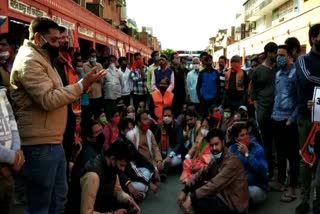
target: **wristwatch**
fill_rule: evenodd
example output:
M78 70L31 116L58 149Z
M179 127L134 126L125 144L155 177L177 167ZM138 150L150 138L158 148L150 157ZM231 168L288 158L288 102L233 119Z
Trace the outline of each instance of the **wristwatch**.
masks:
M245 154L245 157L249 157L249 153L247 151Z

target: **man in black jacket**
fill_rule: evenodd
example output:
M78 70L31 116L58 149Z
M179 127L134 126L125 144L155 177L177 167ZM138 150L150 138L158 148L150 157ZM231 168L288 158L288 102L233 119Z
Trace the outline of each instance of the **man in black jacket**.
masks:
M174 121L173 116L173 112L171 107L164 107L163 110L163 123L159 125L155 133L155 137L157 142L158 142L161 154L164 161L164 169L161 173L161 181L164 181L166 178L166 172L168 169L168 167L175 167L181 165L182 161L181 162L182 151L184 144L183 129Z
M118 213L140 213L140 208L131 196L124 192L121 187L118 174L124 171L127 165L131 160L130 153L127 146L122 140L116 140L104 153L99 155L94 159L89 161L81 172L80 184L81 188L81 200L80 209L81 213Z

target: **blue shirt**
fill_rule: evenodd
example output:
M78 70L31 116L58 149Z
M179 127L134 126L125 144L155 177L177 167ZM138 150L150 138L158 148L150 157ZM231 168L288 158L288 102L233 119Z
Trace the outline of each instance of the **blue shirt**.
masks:
M199 101L196 88L198 80L199 73L199 69L198 71L194 70L191 70L187 75L187 91L189 98L190 96L190 101L193 103L200 103L200 101Z
M296 84L296 69L295 65L291 65L288 71L281 69L276 73L275 84L275 100L273 108L272 116L271 116L274 120L279 121L287 120L291 122L295 122L297 117L298 112L297 103L297 92L295 82Z
M267 171L268 167L263 146L259 145L255 138L254 137L250 139L250 143L248 147L249 153L248 151L249 155L250 156L246 157L238 150L238 145L234 144L229 147L229 151L237 156L242 163L245 169L245 171L249 186L257 186L261 188L266 191L268 190L268 182Z

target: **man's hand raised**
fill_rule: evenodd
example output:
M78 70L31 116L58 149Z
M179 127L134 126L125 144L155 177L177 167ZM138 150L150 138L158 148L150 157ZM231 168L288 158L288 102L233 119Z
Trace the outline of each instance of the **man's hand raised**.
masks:
M95 67L83 78L82 83L83 87L83 91L87 91L90 86L95 82L101 80L106 74L107 73L106 70L102 69L104 70L97 71L97 67Z

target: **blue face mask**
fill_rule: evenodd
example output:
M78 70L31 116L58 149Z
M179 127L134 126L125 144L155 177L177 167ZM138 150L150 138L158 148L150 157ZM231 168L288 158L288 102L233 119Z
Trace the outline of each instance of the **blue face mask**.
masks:
M96 63L97 59L96 57L90 57L89 61L92 63Z
M279 68L283 68L287 65L287 61L288 62L286 57L282 56L277 56L276 60L278 68L279 66Z

